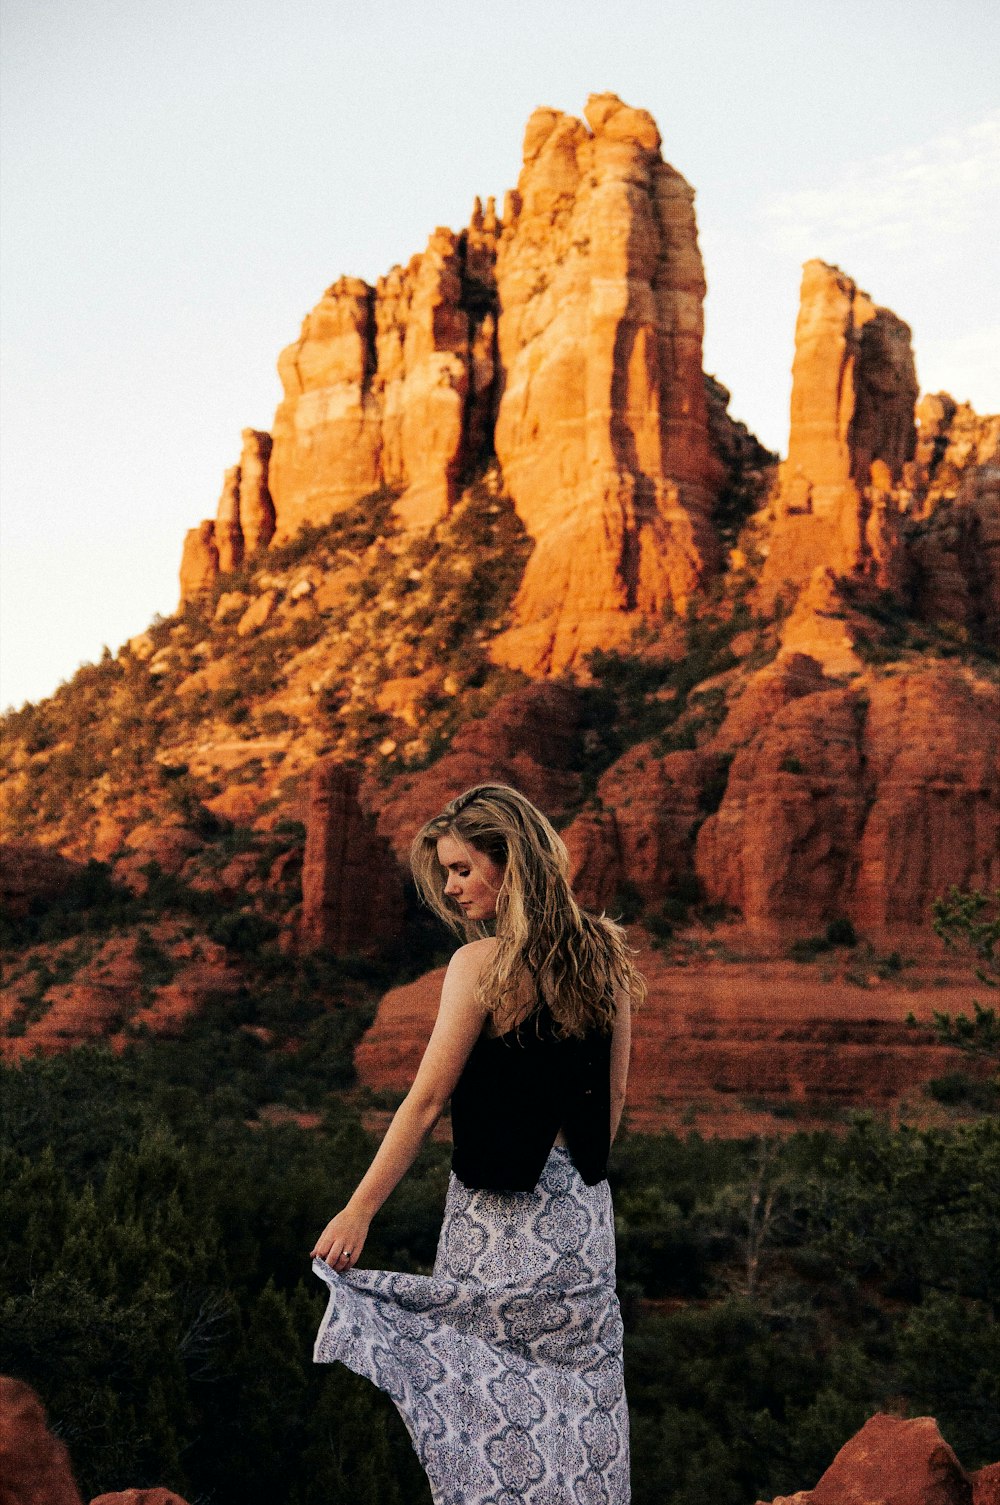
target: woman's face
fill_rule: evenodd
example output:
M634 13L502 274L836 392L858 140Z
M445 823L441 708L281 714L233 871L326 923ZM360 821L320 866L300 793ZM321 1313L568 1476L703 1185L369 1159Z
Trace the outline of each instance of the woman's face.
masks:
M505 871L485 853L448 833L437 841L437 858L447 876L443 894L458 905L467 919L479 921L495 917L497 898Z

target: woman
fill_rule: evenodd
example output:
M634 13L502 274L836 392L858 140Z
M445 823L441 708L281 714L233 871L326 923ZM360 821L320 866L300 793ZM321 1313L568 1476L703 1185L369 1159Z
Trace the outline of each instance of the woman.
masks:
M529 801L508 786L484 784L454 800L416 836L410 859L421 898L457 933L468 937L447 968L438 1016L414 1082L356 1192L315 1241L313 1270L330 1286L330 1301L314 1347L316 1362L341 1361L387 1391L400 1409L438 1505L627 1505L629 1490L628 1416L622 1378L620 1313L615 1292L615 1247L606 1158L624 1106L630 1042L630 1007L645 993L618 926L580 911L569 888L567 851L553 827ZM432 1277L355 1269L372 1218L405 1173L450 1098L454 1151L442 1230Z

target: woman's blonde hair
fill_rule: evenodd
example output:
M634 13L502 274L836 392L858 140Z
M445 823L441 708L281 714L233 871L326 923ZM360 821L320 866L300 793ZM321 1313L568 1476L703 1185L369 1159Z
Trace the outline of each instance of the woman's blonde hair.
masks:
M486 923L468 920L444 892L447 876L437 859L437 842L449 834L504 868L496 908L496 947L478 982L477 997L487 1007L499 1034L511 1029L525 1012L525 996L545 998L560 1034L582 1036L589 1027L611 1028L618 1000L626 997L637 1006L645 995L645 983L634 967L622 928L606 916L594 917L577 906L568 881L569 858L565 845L546 817L517 790L501 784L483 784L466 791L423 827L413 841L410 858L414 879L421 898L455 933L467 940L490 934Z

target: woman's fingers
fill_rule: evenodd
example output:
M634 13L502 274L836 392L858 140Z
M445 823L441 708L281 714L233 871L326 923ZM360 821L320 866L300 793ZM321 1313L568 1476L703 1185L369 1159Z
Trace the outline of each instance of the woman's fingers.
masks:
M311 1252L312 1257L319 1257L332 1268L342 1271L351 1267L356 1263L364 1244L367 1230L360 1227L356 1219L347 1219L342 1212L331 1220L316 1242Z

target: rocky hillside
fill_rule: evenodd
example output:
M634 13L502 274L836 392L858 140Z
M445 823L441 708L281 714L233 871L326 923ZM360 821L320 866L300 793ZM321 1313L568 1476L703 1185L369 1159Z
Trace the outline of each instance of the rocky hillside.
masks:
M527 123L522 174L498 213L478 203L464 231L434 230L425 250L372 285L351 277L333 283L278 361L284 393L270 434L247 429L215 514L184 540L180 607L38 704L7 717L0 775L7 836L20 844L5 866L17 944L66 945L66 927L46 942L32 916L99 881L146 895L142 922L179 969L234 963L233 948L205 931L201 900L254 920L284 953L375 951L412 934L400 860L416 825L459 788L486 776L517 782L564 828L584 900L638 918L666 946L693 924L725 923L745 954L782 956L791 943L828 932L863 936L876 958L927 938L930 902L950 885L988 890L1000 883L996 641L1000 620L1000 418L982 418L944 394L919 396L909 328L835 267L807 262L796 334L789 454L781 463L728 415L726 388L702 370L703 273L690 185L663 159L653 118L606 94L589 100L584 121L541 109ZM25 1049L52 1001L45 976L21 958L7 1026ZM62 953L43 962L62 982L77 975ZM178 953L177 896L189 933ZM127 904L117 934L131 946Z

